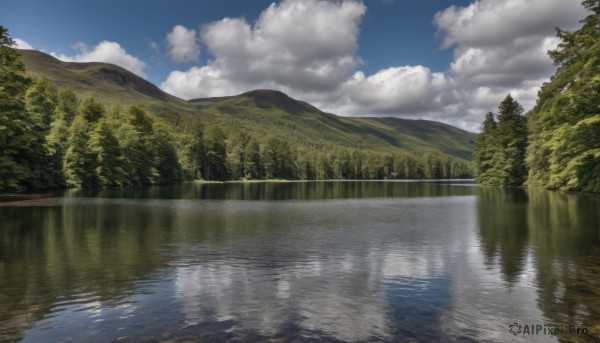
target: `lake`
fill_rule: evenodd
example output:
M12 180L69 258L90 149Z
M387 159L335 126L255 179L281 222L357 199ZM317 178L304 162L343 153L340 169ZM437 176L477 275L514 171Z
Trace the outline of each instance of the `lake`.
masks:
M600 195L480 187L464 180L428 181L352 181L265 183L187 184L139 189L91 191L73 190L58 192L46 198L0 202L0 341L47 342L179 342L183 341L238 342L494 342L571 342L600 341Z

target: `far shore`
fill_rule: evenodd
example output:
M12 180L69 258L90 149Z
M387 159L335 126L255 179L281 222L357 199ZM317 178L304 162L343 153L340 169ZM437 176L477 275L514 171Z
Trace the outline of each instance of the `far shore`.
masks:
M307 181L305 180L298 180L276 179L263 179L265 180L257 179L250 179L248 180L229 180L225 181L203 180L197 180L193 181L194 183L203 184L213 184L234 183L285 183L298 182Z

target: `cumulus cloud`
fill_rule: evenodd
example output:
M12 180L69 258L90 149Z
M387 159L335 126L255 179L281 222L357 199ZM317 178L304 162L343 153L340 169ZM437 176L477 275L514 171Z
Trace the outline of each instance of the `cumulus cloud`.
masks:
M29 43L24 40L17 38L12 39L14 40L16 44L16 48L21 49L30 50L34 50L34 49Z
M473 46L496 46L513 42L516 37L539 36L552 35L554 27L571 28L576 26L578 22L586 13L578 1L552 0L509 0L505 1L479 0L466 7L460 7L452 6L435 14L434 22L442 39L444 47L449 47L455 44Z
M142 77L146 77L144 71L147 66L147 64L135 57L127 53L118 43L109 41L103 41L91 49L83 43L77 43L72 46L80 52L74 56L70 56L65 54L50 53L55 57L63 61L70 62L102 62L114 64L122 67Z
M433 21L442 48L454 50L454 59L443 72L435 72L424 66L390 66L368 76L360 70L362 60L357 55L359 27L366 10L365 3L358 1L285 0L272 4L263 11L255 22L251 23L242 18L226 18L206 25L198 35L212 58L206 65L192 67L184 71L173 71L161 85L165 91L185 99L231 95L258 88L274 88L314 104L324 110L344 115L387 115L438 120L476 131L486 112L496 109L500 101L510 92L527 109L533 106L540 86L555 70L546 52L558 45L553 27L573 29L586 14L578 1L550 0L478 0L466 7L452 6L435 14Z
M178 63L194 62L199 60L200 54L200 46L196 31L193 29L188 29L181 25L176 25L166 36L170 56L173 62Z
M555 49L559 41L555 36L555 27L566 29L575 29L586 14L582 6L576 1L550 0L511 0L507 1L479 0L466 7L452 6L435 14L433 22L438 30L437 34L442 43L443 48L454 48L454 58L449 67L448 75L454 82L459 106L465 114L461 119L466 127L473 129L482 119L485 112L496 109L500 101L509 93L527 109L533 107L540 87L554 72L555 68L547 54L548 50Z
M370 76L366 77L363 72L356 72L351 80L344 87L352 102L360 106L365 110L381 114L412 113L418 113L439 108L442 103L443 91L448 88L449 81L443 73L432 73L427 67L415 66L392 67L380 71Z
M301 92L313 92L334 91L353 74L360 61L355 55L357 48L357 40L360 20L366 9L363 3L355 1L336 2L312 0L285 0L278 4L273 3L264 11L253 25L241 18L226 18L208 25L201 31L201 39L214 59L204 67L194 67L184 72L178 71L171 73L161 87L167 91L185 98L213 95L231 95L233 90L247 89L256 89L258 84L267 85L271 84Z

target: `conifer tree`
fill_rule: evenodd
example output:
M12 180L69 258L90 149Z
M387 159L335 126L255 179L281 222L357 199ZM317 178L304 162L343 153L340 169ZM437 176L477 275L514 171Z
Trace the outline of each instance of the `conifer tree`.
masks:
M226 162L226 153L227 149L226 144L226 136L223 130L218 126L214 125L208 127L205 134L205 152L203 176L204 176L206 180L225 180L229 178Z
M130 184L126 177L126 173L123 167L123 160L121 148L117 139L114 134L112 129L106 119L102 119L95 125L95 129L90 134L87 149L90 155L90 160L93 161L94 170L90 183L92 187L100 187L123 186Z
M557 68L556 74L542 88L535 108L529 113L530 131L530 143L527 154L527 161L529 168L529 185L558 189L596 192L600 192L600 3L596 0L585 0L582 5L591 13L583 20L581 29L571 32L557 29L557 35L561 40L557 48L549 53Z
M500 103L497 123L492 112L487 113L482 126L482 131L477 139L474 151L474 160L476 164L476 180L483 185L502 186L518 186L523 184L527 176L527 168L525 162L525 156L527 145L527 121L523 113L523 108L510 94Z
M245 173L244 178L249 179L259 179L263 177L261 158L260 149L259 145L255 139L250 139L244 150L244 171Z
M17 191L41 186L39 171L35 170L39 153L42 149L42 142L34 130L41 124L36 122L34 118L27 113L25 103L25 94L30 81L25 75L25 69L18 52L12 48L15 43L8 34L8 30L0 25L0 147L0 191Z
M66 183L68 187L83 188L91 188L93 185L93 179L95 171L95 165L93 157L88 151L89 131L89 124L83 114L78 114L74 119L69 131L69 135L67 141L67 147L64 158L63 167L63 171Z

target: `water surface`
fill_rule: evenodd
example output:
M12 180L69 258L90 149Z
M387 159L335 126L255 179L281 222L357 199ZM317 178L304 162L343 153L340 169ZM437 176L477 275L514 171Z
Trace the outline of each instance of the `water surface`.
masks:
M410 182L377 181L365 182L335 182L188 184L132 190L68 191L49 197L0 203L0 341L49 342L171 341L344 342L534 341L541 342L600 341L600 196L516 189L480 188L466 181ZM515 322L520 325L574 325L587 330L587 335L511 335L508 326Z

